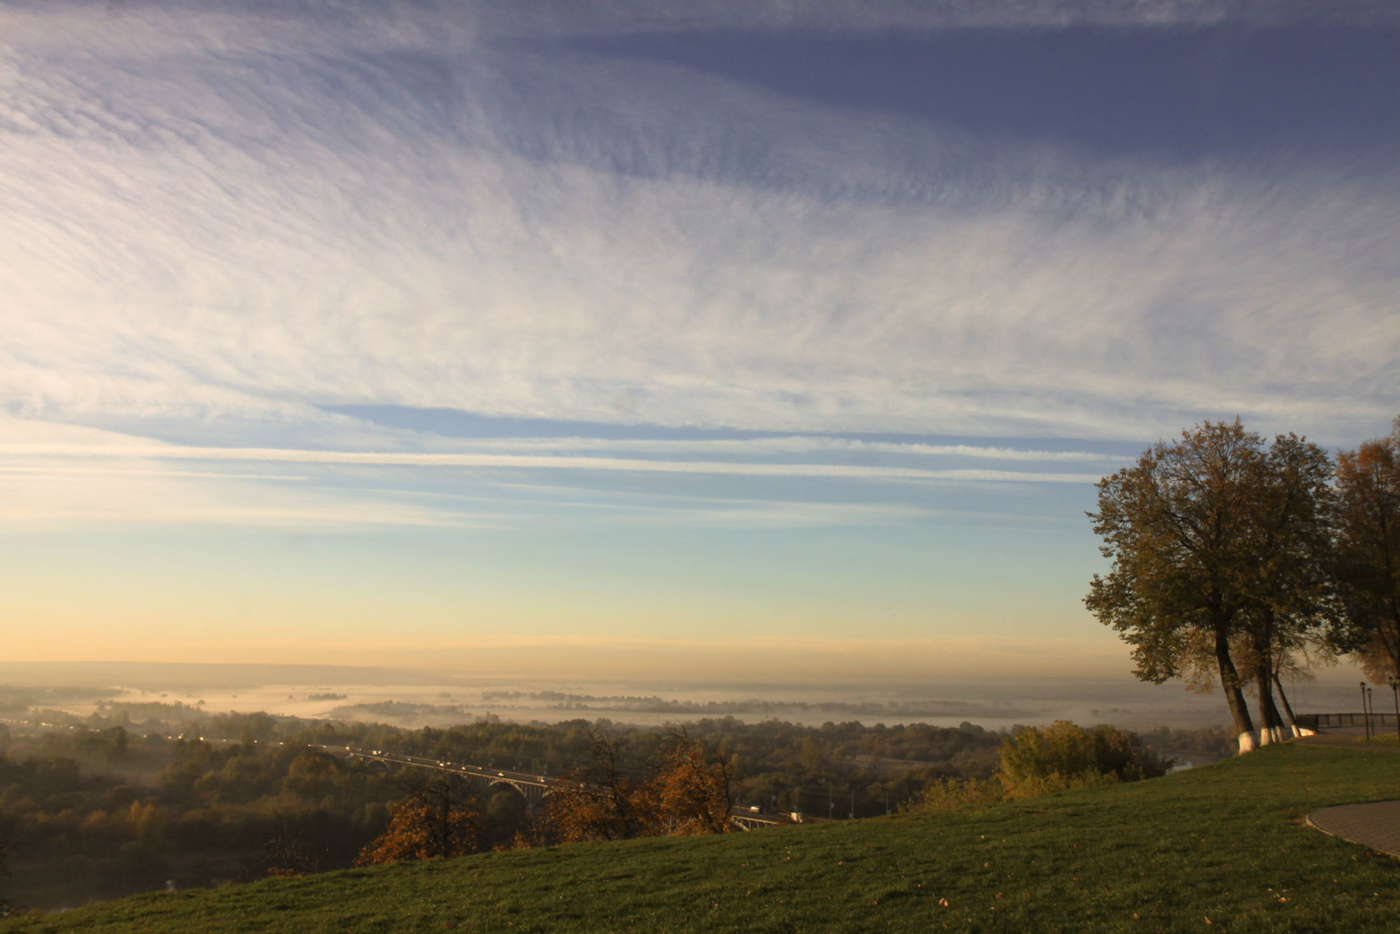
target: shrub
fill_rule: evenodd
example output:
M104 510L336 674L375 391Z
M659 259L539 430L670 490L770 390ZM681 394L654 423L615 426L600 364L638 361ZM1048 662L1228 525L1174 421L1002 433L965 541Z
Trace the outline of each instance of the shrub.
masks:
M988 806L1004 800L1005 794L1000 779L995 776L989 779L944 777L937 778L926 787L917 805L919 810L943 813Z
M1058 721L1049 727L1024 729L1003 741L998 776L1008 799L1017 800L1076 788L1156 777L1164 774L1170 764L1145 748L1137 734L1108 725L1100 725L1087 730L1069 721Z

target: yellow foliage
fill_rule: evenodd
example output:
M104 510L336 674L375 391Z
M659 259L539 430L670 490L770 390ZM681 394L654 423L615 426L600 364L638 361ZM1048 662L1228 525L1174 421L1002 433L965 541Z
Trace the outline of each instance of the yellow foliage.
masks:
M355 865L373 865L393 862L465 855L476 848L482 827L481 815L466 801L453 801L446 798L436 801L422 797L414 797L397 803L390 808L391 817L389 826L383 834L361 850L355 860Z

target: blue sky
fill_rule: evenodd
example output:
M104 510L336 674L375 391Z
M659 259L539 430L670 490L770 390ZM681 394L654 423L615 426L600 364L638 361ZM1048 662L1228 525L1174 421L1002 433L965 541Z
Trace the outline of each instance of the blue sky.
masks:
M726 652L770 652L776 679L850 670L867 674L1126 674L1127 652L1079 604L1101 561L1088 524L1095 479L1187 425L1237 415L1259 432L1296 431L1335 448L1385 433L1400 401L1400 14L1394 4L950 2L783 3L83 2L0 3L0 540L8 646L14 657L397 664L585 676L624 656L634 671L721 678Z

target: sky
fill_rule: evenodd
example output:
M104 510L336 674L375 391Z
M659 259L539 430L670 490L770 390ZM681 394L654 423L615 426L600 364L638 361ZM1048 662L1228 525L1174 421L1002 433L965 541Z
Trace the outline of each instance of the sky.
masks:
M0 0L0 616L7 660L172 661L412 666L515 675L822 678L1035 676L1132 677L1127 648L1082 607L1091 576L1106 569L1090 527L1095 480L1200 421L1235 418L1262 434L1294 431L1337 450L1386 433L1400 403L1400 16L1394 3L992 0L484 2L363 0Z

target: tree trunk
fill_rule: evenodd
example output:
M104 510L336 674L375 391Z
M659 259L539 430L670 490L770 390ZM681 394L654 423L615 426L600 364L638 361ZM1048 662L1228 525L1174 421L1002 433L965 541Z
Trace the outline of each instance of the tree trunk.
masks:
M1271 699L1271 679L1268 672L1268 666L1266 662L1260 661L1255 666L1254 679L1256 683L1259 721L1258 738L1260 748L1275 741L1275 725L1270 715Z
M1221 634L1216 636L1215 650L1222 686L1237 732L1240 753L1251 751L1257 746L1257 740L1245 698L1241 689L1239 676L1229 652L1228 638Z
M1271 677L1286 715L1288 724L1294 737L1302 735L1294 712L1283 688L1279 676L1276 671Z
M1284 720L1278 709L1272 690L1272 684L1268 697L1269 708L1275 735L1275 741L1282 741L1284 738L1284 731L1285 725Z
M1276 676L1271 658L1265 657L1255 665L1255 679L1259 692L1258 696L1260 719L1260 745L1283 741L1285 724L1276 704L1273 694L1273 687L1276 681Z

